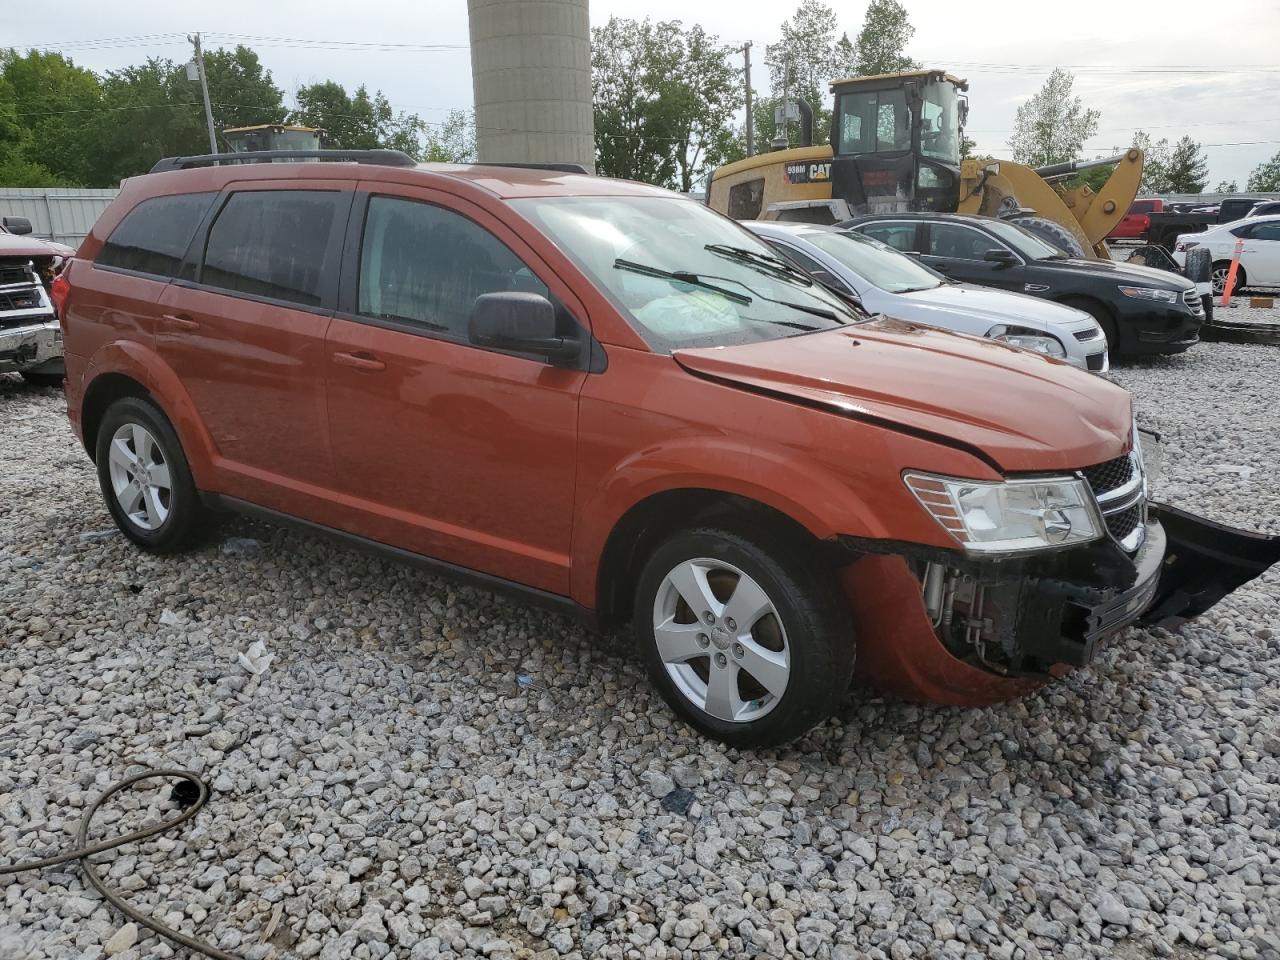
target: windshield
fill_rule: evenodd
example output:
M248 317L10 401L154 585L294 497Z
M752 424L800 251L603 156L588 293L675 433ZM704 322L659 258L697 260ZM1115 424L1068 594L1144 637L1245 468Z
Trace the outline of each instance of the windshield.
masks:
M862 314L795 268L744 229L698 203L674 196L529 198L512 201L512 206L543 230L597 284L652 348L663 353L686 347L743 344L829 329L866 319Z
M952 165L958 165L960 161L959 113L957 91L950 82L934 81L925 85L923 102L921 106L921 151L924 156L943 161Z
M986 228L1015 250L1029 259L1039 260L1050 259L1067 259L1069 254L1038 236L1017 225L1004 221L986 220L982 223Z
M882 290L892 293L904 293L937 288L942 282L940 275L906 255L879 241L860 233L828 231L814 231L800 235L806 240L827 253L869 283Z

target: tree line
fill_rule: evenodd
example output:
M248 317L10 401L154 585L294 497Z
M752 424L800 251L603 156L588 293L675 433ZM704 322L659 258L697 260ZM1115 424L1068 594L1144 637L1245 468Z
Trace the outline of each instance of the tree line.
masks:
M160 157L208 152L208 141L199 87L186 76L185 65L161 58L99 75L56 53L0 51L0 186L114 186L122 178L144 172ZM614 17L592 30L592 72L597 172L689 191L700 187L711 169L746 156L743 54L695 24ZM205 53L205 69L217 128L288 122L325 129L324 146L346 149L392 148L423 160L462 162L474 159L474 119L469 111L455 110L438 122L427 122L415 113L394 110L384 93L327 80L304 85L295 92L291 107L254 51L242 45ZM802 0L763 55L770 86L754 98L752 114L756 152L766 151L775 136L793 140L794 129L777 129L777 109L787 100L802 96L814 110L814 143L829 143L831 120L829 86L835 80L918 68L905 51L915 31L899 0L870 0L856 36L840 30L837 11L820 0ZM1060 68L1018 109L1008 145L1016 161L1036 166L1082 158L1085 143L1097 134L1100 115L1073 92L1074 76ZM1208 185L1208 164L1201 145L1186 135L1173 144L1137 130L1132 143L1146 152L1143 193L1199 193ZM1280 190L1280 152L1249 177L1249 190ZM1083 172L1079 179L1096 187L1111 173L1109 167ZM964 157L983 153L967 136L961 144ZM1219 193L1238 189L1224 181L1216 186Z

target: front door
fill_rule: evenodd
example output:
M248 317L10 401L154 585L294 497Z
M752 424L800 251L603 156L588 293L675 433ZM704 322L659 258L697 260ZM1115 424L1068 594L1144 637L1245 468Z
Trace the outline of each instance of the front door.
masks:
M1259 223L1251 226L1247 235L1242 256L1242 264L1246 269L1247 280L1250 284L1270 286L1280 285L1280 220Z
M587 372L553 366L542 359L479 348L468 341L467 324L476 297L507 290L539 293L556 303L564 332L585 335L577 326L585 312L566 287L519 238L488 213L452 196L425 189L398 187L395 196L358 197L343 275L342 306L327 335L328 420L344 528L371 539L561 595L568 595L579 397Z
M1006 245L982 231L963 224L940 221L929 221L921 258L924 263L954 280L997 288L1021 291L1026 280L1020 256L1014 266L984 260L985 255L992 250L1000 250L1012 253Z
M299 496L321 499L331 480L324 401L324 339L336 301L336 268L353 191L350 183L297 181L284 184L277 180L263 185L240 184L220 200L209 228L190 255L191 274L170 284L159 300L156 341L159 354L180 378L216 448L219 491L292 513L309 513Z

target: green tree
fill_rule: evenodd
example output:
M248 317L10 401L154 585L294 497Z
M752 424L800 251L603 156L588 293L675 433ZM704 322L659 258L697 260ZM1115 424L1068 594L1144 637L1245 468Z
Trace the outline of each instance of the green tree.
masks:
M1251 172L1246 188L1251 191L1266 192L1273 192L1280 191L1280 152L1277 152L1271 159L1261 164Z
M897 0L871 0L866 12L863 25L853 45L856 57L857 73L863 76L875 75L915 69L919 64L905 55L905 48L916 30L910 23L907 11Z
M475 136L474 115L466 111L452 109L443 121L437 124L424 124L423 142L418 159L431 162L463 163L475 161Z
M1232 193L1236 193L1239 189L1237 181L1220 180L1216 186L1213 192L1221 194Z
M740 72L728 62L726 47L697 25L686 29L680 21L640 21L611 18L607 24L593 30L592 55L597 168L601 173L660 184L689 192L709 169L738 154L728 127L740 94Z
M1171 192L1197 194L1202 192L1208 181L1208 164L1200 146L1188 135L1184 135L1173 148L1169 160L1167 171L1169 186Z
M1078 157L1085 141L1097 132L1099 111L1085 108L1080 97L1073 95L1074 76L1069 72L1058 67L1051 74L1039 91L1017 109L1014 134L1008 141L1016 161L1033 166L1038 166L1068 161Z
M1142 151L1144 155L1142 177L1140 183L1140 192L1149 195L1173 192L1169 179L1169 167L1171 159L1171 151L1167 138L1154 142L1149 134L1141 130L1136 130L1131 144ZM1121 152L1119 147L1114 152Z
M324 81L300 87L296 94L297 108L289 115L292 123L322 128L325 132L323 142L326 147L337 149L398 149L418 158L423 153L426 126L416 114L395 113L385 95L380 90L371 95L363 84L350 96L342 85L334 81Z
M86 183L92 180L97 147L86 125L101 109L101 87L98 77L91 71L76 66L62 55L31 50L21 56L15 51L0 52L0 74L9 85L14 99L14 114L20 125L13 141L6 137L5 142L20 144L10 163L16 163L19 157L28 170L43 169L63 183Z
M835 10L818 0L803 0L792 17L781 25L779 41L766 47L765 62L770 74L770 98L760 98L756 119L757 141L763 145L775 136L775 109L781 105L784 96L804 98L814 110L814 143L828 143L830 134L829 86L832 81L855 74L857 70L856 47L843 35L837 38L837 18Z

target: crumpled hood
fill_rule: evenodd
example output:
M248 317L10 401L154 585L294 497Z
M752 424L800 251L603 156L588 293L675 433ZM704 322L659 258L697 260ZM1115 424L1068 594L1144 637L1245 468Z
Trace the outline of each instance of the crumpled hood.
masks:
M0 257L20 256L33 258L59 256L66 258L74 255L75 249L62 244L24 235L14 235L0 230Z
M1133 410L1128 392L1098 377L1034 353L987 340L883 317L856 326L753 344L675 351L674 358L687 370L706 377L862 419L887 423L957 446L970 448L1008 472L1076 469L1118 457L1128 450ZM902 464L928 470L929 464Z

